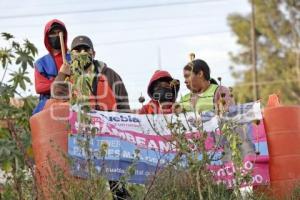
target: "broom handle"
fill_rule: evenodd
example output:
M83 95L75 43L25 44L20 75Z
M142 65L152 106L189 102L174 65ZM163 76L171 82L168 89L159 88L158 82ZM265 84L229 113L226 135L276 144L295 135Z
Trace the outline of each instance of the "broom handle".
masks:
M59 32L60 43L62 55L64 65L65 64L67 64L66 55L65 47L64 43L63 32Z

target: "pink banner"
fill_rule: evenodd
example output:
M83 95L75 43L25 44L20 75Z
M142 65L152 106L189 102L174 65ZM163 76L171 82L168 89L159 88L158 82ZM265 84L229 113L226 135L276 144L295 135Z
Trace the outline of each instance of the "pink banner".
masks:
M141 115L126 114L126 116L116 113L98 112L102 114L92 116L92 121L91 128L93 127L97 129L96 137L109 137L122 140L134 145L136 149L143 149L143 151L156 151L165 154L173 154L177 152L177 146L176 142L172 141L172 134L165 134L159 135L153 132L148 135L141 131L143 127L149 126L149 120L145 119L145 116ZM243 174L250 173L252 177L251 185L260 185L269 183L268 161L268 155L265 131L264 126L261 119L259 126L253 123L248 123L244 124L244 131L240 134L242 140L241 151L244 163L242 170ZM223 182L229 187L234 186L234 175L236 171L231 162L230 152L226 155L213 163L208 167L213 173L217 183ZM222 151L226 151L226 142L222 141L218 141L223 134L219 132L209 132L205 144L206 150L211 153L218 152L218 155L222 155ZM191 149L196 151L200 151L193 146L193 141L200 139L202 134L197 132L186 132L185 135ZM77 114L74 112L70 120L71 128L73 134L78 134Z

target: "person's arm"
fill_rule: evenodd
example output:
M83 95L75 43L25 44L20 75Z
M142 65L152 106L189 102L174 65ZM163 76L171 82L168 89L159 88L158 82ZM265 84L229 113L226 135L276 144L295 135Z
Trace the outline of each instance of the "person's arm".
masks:
M118 82L120 84L117 84L114 93L115 91L116 97L117 107L118 111L123 112L130 112L129 100L128 99L128 94L124 84L119 75L117 79L119 79Z
M130 112L129 100L128 99L128 94L124 84L121 78L116 72L109 68L106 68L106 70L107 70L105 74L106 74L109 84L115 95L117 106L118 113L119 112Z
M71 85L67 82L65 82L65 79L70 76L70 66L67 64L63 64L60 69L60 70L53 83L53 85L51 93L51 97L57 99L62 99L66 100L69 99L69 95L70 89L69 85Z
M41 94L45 94L50 93L50 88L52 83L54 79L54 78L49 79L39 72L35 66L34 74L35 78L35 85L36 93Z
M62 64L62 66L61 66L57 76L56 75L55 81L63 81L68 77L70 76L70 65L68 64Z

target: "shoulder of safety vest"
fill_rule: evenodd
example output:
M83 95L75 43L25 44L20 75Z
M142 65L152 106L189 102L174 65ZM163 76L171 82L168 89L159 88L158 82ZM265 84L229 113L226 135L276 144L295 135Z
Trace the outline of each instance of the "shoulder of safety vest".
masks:
M189 101L191 97L191 93L187 93L189 94L186 94L180 98L180 102L184 102Z
M215 90L215 89L219 88L219 85L215 84L210 84L211 88Z
M205 95L203 96L208 96L206 95L210 96L214 96L214 95L219 87L219 85L214 84L210 84L209 88L207 88L209 89L204 92Z
M223 87L216 84L211 84L212 88L212 91L214 95L214 97L219 88Z

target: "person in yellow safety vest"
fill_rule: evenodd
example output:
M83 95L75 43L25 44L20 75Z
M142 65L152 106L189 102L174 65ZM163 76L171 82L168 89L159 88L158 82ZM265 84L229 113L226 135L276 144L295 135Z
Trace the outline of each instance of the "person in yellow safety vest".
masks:
M216 109L221 100L223 104L225 110L227 110L229 106L234 104L234 101L230 93L229 89L223 86L219 86L215 80L210 78L210 69L208 65L205 61L200 59L196 59L188 63L184 68L183 72L186 86L191 92L181 97L180 104L183 109L188 112L193 111L200 112L205 111L212 110Z
M206 62L200 59L196 59L189 63L185 66L183 72L186 86L191 92L185 95L181 98L180 103L181 107L185 109L187 112L192 111L198 112L216 109L218 105L222 101L224 102L223 107L226 112L229 106L234 105L234 100L228 88L223 86L219 86L215 80L210 78L210 69ZM240 148L243 156L253 154L251 155L255 155L255 148L252 143L251 139L248 138L247 131L247 125L239 127L236 131L241 135L242 143ZM222 162L231 161L231 155L229 147L227 143L224 147L225 155L222 159Z

